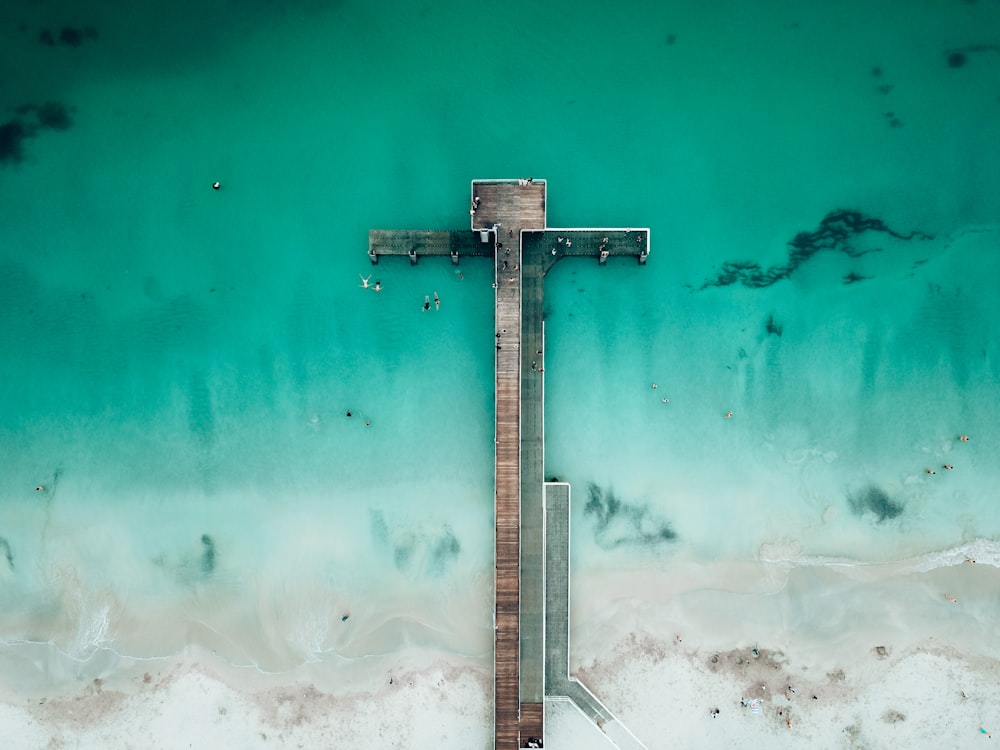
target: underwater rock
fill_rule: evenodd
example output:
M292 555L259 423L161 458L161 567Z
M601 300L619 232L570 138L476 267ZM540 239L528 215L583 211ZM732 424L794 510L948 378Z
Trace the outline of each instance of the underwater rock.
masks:
M84 36L82 30L67 26L60 30L59 40L61 44L73 47L77 47L82 44Z
M850 244L853 237L868 232L880 232L902 241L917 239L934 239L932 235L917 230L904 234L891 229L882 221L851 210L839 209L826 215L817 229L811 232L799 232L789 243L788 262L765 269L758 263L751 261L734 261L724 263L716 278L706 280L699 289L727 286L737 282L752 288L764 288L789 277L799 266L820 251L834 251L843 253L855 259L875 250L857 250Z
M593 520L595 541L604 549L612 549L623 546L654 546L675 540L677 535L668 522L655 518L648 507L625 503L618 499L610 489L605 491L592 482L589 487L589 499L584 508L584 514Z
M3 537L0 537L0 551L2 551L4 556L11 571L15 570L14 556L10 545L7 539Z
M35 113L37 118L39 127L58 130L67 130L72 124L68 109L64 104L54 101L48 101L35 109Z
M402 572L421 574L433 577L441 577L455 564L461 553L462 547L458 538L450 527L446 525L439 529L418 531L411 527L398 529L391 529L382 510L370 509L369 515L372 538L378 544L389 548L395 568Z
M58 36L58 43L64 46L76 48L81 46L86 40L93 40L98 37L98 33L96 29L90 26L81 28L69 26L65 26L60 29ZM39 43L45 46L55 46L57 42L57 38L51 30L46 28L41 30L38 35L38 39Z
M766 331L768 335L774 335L781 337L783 330L783 326L776 322L772 313L769 317L766 323Z
M869 512L875 515L878 522L895 518L902 514L904 508L901 504L894 502L884 490L874 485L869 485L860 491L849 496L848 500L853 512L859 516Z
M23 140L31 135L20 120L14 118L0 126L0 163L15 163L23 160Z
M208 534L201 535L201 542L204 548L200 560L200 564L201 572L206 575L210 575L214 572L216 565L216 549L214 541Z
M430 562L431 570L441 572L453 563L458 556L461 550L461 546L457 538L450 528L446 527L443 531L442 535L433 542L430 553Z
M969 45L965 47L949 50L945 52L945 56L946 64L951 68L956 69L964 67L969 61L969 56L973 54L984 53L991 53L1000 54L1000 44L985 43L979 44Z
M46 129L67 130L72 124L69 108L60 102L48 101L41 105L27 104L17 108L17 115L0 126L0 164L21 162L24 157L24 141L37 135L38 131Z

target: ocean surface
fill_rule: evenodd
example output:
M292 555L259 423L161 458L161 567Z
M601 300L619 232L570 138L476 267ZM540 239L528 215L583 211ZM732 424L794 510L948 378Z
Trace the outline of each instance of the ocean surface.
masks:
M501 6L451 2L45 3L9 0L0 19L0 633L10 683L24 689L107 674L123 661L172 655L194 642L235 663L281 672L312 661L343 665L410 647L442 649L489 665L492 646L493 396L492 269L484 260L438 261L368 263L369 228L465 228L471 178L546 178L550 226L650 226L650 263L563 261L548 276L546 291L546 473L574 483L573 570L600 571L767 559L814 565L910 561L914 570L953 564L972 549L981 561L1000 563L1000 148L1000 5L994 2L682 3L510 2ZM437 291L441 310L422 313L423 296ZM384 291L358 288L372 272Z

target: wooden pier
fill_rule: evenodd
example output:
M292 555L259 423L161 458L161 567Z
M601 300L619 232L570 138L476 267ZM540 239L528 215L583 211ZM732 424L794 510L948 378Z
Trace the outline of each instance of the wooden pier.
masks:
M496 750L544 746L544 701L546 694L546 617L544 499L544 277L553 264L566 257L587 257L602 265L612 256L632 256L644 265L649 253L649 229L552 229L546 223L546 181L526 180L477 180L472 182L469 205L470 229L462 231L372 230L369 235L369 258L374 265L383 256L407 256L413 265L423 256L447 256L456 264L464 257L491 256L495 267L495 470L495 746ZM568 544L552 548L565 551L568 571Z

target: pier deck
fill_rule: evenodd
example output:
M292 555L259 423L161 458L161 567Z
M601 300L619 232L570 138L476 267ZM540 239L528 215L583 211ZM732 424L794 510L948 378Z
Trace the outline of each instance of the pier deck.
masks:
M649 252L649 229L550 229L546 227L546 181L478 180L472 182L469 211L471 230L459 231L370 230L369 257L376 264L381 256L407 256L413 264L422 256L447 256L456 264L462 256L492 256L495 267L495 330L497 346L495 364L495 522L495 748L543 747L544 697L554 695L571 697L594 721L612 717L584 688L578 695L564 688L570 681L566 672L568 640L568 485L565 543L552 545L546 562L544 455L544 277L553 264L565 257L590 257L602 263L612 256L632 256L644 263ZM565 571L567 584L555 598L546 592L546 564ZM553 639L562 661L552 662L547 633L562 632L566 637ZM558 673L564 677L554 684L559 692L551 693L547 684ZM552 515L555 535L563 533Z

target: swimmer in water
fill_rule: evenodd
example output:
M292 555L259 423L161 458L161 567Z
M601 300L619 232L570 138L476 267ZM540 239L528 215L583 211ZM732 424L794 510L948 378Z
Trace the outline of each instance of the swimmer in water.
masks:
M371 274L367 277L358 274L362 281L360 288L367 289L371 288L370 284Z
M944 464L943 467L946 470L951 470L954 468L953 465L948 464Z
M376 280L374 287L374 291L378 292L382 291L382 287L380 281L381 280Z
M969 436L965 434L959 436L959 440L963 442L968 442L969 440Z
M422 311L426 311L430 309L430 297L425 295L425 300L424 305L422 309Z
M731 419L733 416L733 412L731 411L729 411L724 415L726 419Z
M669 403L669 399L668 397L664 397L661 400L663 401L661 402L665 404Z
M437 292L435 290L434 295L434 301L436 310L440 310L440 299Z

